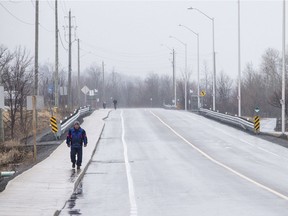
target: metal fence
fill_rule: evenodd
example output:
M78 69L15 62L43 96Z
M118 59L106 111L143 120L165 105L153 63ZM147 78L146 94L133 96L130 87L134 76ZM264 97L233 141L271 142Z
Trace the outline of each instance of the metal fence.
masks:
M86 107L80 107L80 108L75 110L73 114L72 113L69 117L65 117L65 119L64 120L60 120L60 124L59 122L58 127L57 137L59 137L69 128L73 125L74 121L75 121L81 116L82 116L90 111L90 107L88 106Z

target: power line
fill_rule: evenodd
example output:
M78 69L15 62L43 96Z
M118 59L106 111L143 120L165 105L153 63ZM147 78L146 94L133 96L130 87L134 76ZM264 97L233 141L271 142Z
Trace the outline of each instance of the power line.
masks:
M50 8L54 11L55 11L54 7L52 6L51 5L50 1L49 0L45 1L47 2Z
M122 56L128 57L139 58L152 57L152 56L156 57L160 55L159 54L161 55L161 53L157 52L141 53L132 53L120 52L114 51L116 50L110 51L104 48L97 47L93 45L86 42L84 42L82 41L83 44L89 46L90 48L98 51L101 50L106 53L110 53L109 54L113 52L114 54L116 53Z
M7 12L13 17L18 20L18 21L23 23L27 25L35 25L33 23L29 23L25 21L24 21L17 17L12 13L0 2L0 6L2 6L6 11Z
M40 23L39 24L40 27L48 32L53 32L55 31L50 30L45 27Z
M58 32L61 44L65 51L68 51L67 47L66 49L63 43L62 38L60 32L61 31L58 31L59 33Z
M64 8L64 4L62 0L61 2L60 0L61 8L64 14L68 14L68 12L66 8L65 6Z
M18 4L19 3L24 3L20 1L15 1L9 0L10 3Z
M34 5L33 0L30 1L33 7L35 8L35 3Z

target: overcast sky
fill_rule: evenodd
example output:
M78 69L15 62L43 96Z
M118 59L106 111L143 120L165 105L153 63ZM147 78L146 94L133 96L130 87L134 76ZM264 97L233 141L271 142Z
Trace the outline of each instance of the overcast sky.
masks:
M235 79L238 73L237 16L238 5L236 0L222 1L81 1L69 1L59 0L59 28L64 47L68 48L67 39L68 12L71 8L73 27L77 26L76 35L81 41L81 69L83 70L94 63L100 66L104 60L106 69L110 71L114 68L117 73L143 76L151 72L172 75L171 56L167 46L176 50L176 65L179 78L184 69L184 46L174 39L169 38L169 34L188 44L188 67L192 72L192 79L196 81L197 71L197 41L195 35L182 27L177 26L180 24L185 25L200 34L200 68L203 69L203 62L206 61L211 71L212 67L212 21L195 10L186 10L192 6L215 18L215 35L216 67L217 73L223 71ZM241 64L243 69L247 62L252 62L257 68L261 61L261 56L266 49L270 47L278 49L281 53L282 35L282 1L272 0L274 1L241 1ZM34 34L35 1L18 1L14 0L6 1L0 0L0 43L12 50L18 45L25 46L34 56ZM54 11L55 2L51 0L42 0L40 4L40 26L39 57L40 65L49 62L54 65L55 54ZM68 59L68 52L64 49L59 40L60 62L63 68L67 71ZM73 42L73 73L77 72L77 43Z

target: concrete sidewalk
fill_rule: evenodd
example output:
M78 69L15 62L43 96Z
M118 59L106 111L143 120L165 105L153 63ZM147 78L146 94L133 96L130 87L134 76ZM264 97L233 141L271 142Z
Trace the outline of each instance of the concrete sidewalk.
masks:
M0 216L38 216L43 215L52 216L64 207L65 203L69 198L73 192L88 166L92 156L95 150L102 131L104 127L104 123L103 119L109 115L110 110L98 110L93 112L90 116L84 118L84 121L81 126L86 130L88 140L88 144L83 153L83 160L81 170L72 169L70 159L70 149L67 147L66 142L61 143L59 147L46 159L20 175L11 180L4 191L0 195Z

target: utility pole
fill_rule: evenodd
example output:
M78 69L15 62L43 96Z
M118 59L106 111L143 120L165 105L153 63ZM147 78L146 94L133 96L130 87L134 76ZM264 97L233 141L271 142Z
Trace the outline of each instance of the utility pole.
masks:
M105 85L104 72L104 61L102 61L102 66L103 80L103 84L102 89L103 87L102 91L103 89L103 102L107 101L106 100L105 96L106 98L105 93Z
M78 80L77 85L78 89L77 87L78 91L78 105L80 105L80 42L79 37L77 41L78 41Z
M72 62L71 58L72 54L71 56L72 49L71 32L71 9L69 12L69 50L68 67L68 108L71 109L72 109L72 103L71 86L71 71L72 73L71 64L71 60Z
M175 52L174 48L172 52L173 58L172 66L173 68L173 90L174 96L173 94L174 98L174 103L175 107L177 106L176 93L176 81L175 66Z
M58 74L58 64L59 66L58 57L58 32L59 34L58 25L58 5L57 0L55 0L55 80L54 78L55 84L54 88L55 100L55 107L58 107L59 105L59 100L58 89L59 89L58 85L58 81L59 77Z
M39 0L36 0L35 9L35 55L34 74L34 93L32 97L33 113L32 121L33 133L34 152L34 161L38 160L37 159L37 147L36 142L37 128L37 124L36 120L37 116L36 109L37 99L36 95L38 95L38 53L39 35Z
M36 0L35 9L35 55L34 76L34 95L38 95L38 62L38 53L39 35L39 0Z

